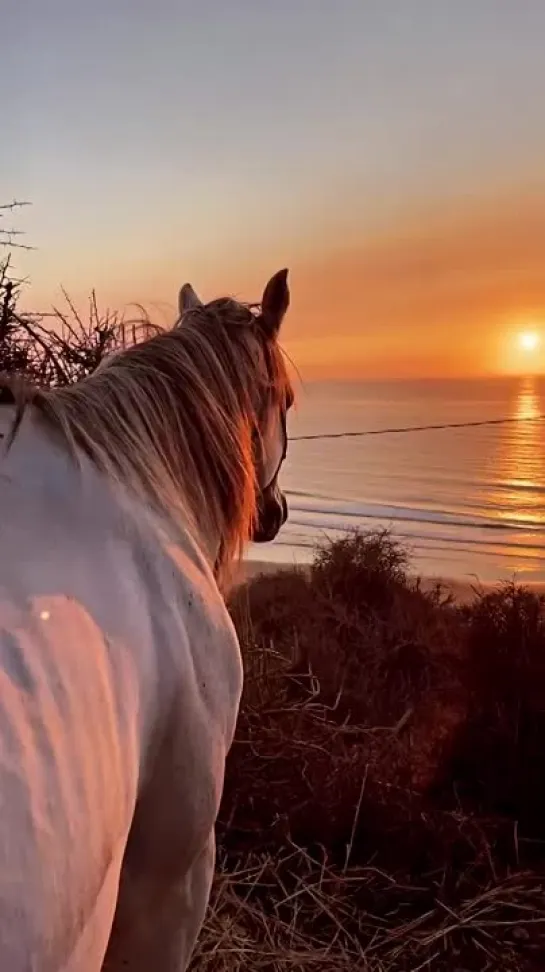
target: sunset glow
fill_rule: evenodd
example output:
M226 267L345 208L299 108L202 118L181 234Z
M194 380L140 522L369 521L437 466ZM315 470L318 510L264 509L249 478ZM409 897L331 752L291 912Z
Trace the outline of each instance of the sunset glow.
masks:
M257 299L263 279L282 266L289 266L293 309L283 339L304 378L436 377L545 372L545 345L538 316L545 313L545 278L541 269L545 242L545 131L538 91L545 85L545 4L511 5L478 0L478 15L471 4L448 6L419 0L403 5L377 4L316 5L280 3L281 9L212 0L188 14L183 5L168 5L168 16L159 17L153 5L130 5L130 31L123 7L100 0L68 15L62 2L53 14L40 0L8 5L4 100L26 121L1 154L0 179L6 199L24 197L33 202L17 223L35 249L17 254L17 273L30 279L23 301L34 311L62 303L61 285L81 307L94 287L101 307L122 309L140 302L161 322L172 320L180 283L189 279L204 297L231 293ZM26 61L34 65L28 79L18 69ZM100 50L100 72L90 52ZM145 49L148 70L140 70Z
M525 331L520 334L518 339L521 349L530 353L536 351L540 344L540 336L538 332L534 331Z

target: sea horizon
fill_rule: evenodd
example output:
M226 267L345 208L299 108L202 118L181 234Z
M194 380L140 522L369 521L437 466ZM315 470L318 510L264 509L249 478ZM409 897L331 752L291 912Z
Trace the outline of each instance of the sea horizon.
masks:
M319 543L342 535L351 529L389 529L407 548L413 569L425 576L445 576L456 580L488 583L515 578L528 584L545 582L545 424L538 416L545 414L545 375L468 377L305 381L299 389L297 406L289 420L290 445L282 481L290 507L289 521L274 544L249 549L249 559L277 562L309 563ZM339 438L297 439L301 436L332 435L451 423L469 423L466 428L376 434ZM496 424L471 426L476 421Z

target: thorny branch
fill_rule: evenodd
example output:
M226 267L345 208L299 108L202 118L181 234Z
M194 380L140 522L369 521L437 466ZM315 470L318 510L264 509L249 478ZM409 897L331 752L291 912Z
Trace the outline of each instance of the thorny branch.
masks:
M20 241L20 239L25 233L12 227L8 228L0 225L0 247L7 248L13 248L30 251L35 248ZM11 214L15 211L29 206L30 202L13 200L12 203L0 204L0 220L4 219L7 214Z

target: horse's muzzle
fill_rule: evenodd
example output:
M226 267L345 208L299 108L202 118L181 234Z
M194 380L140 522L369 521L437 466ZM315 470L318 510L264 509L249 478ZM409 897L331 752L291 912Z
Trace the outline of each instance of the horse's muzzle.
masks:
M257 521L251 539L255 543L263 543L273 541L287 520L288 516L288 505L284 495L276 485L263 491L258 504L258 512Z

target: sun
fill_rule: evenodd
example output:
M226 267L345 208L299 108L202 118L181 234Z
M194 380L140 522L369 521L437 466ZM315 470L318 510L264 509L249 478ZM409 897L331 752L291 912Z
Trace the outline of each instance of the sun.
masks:
M532 352L537 350L541 342L541 335L536 331L523 331L518 336L518 344L521 349L526 352Z

